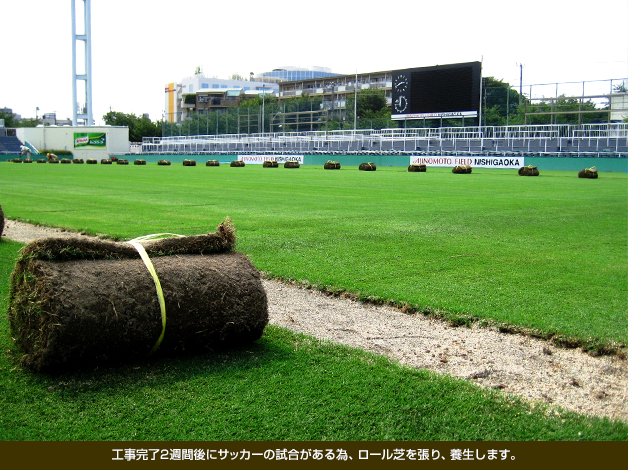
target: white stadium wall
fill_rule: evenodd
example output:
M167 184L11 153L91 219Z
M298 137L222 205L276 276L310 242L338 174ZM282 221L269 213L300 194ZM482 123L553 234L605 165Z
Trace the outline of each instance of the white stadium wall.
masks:
M40 151L47 150L66 150L71 151L74 157L85 159L90 158L101 159L106 158L115 153L128 153L130 149L128 127L110 126L58 126L45 126L32 128L16 128L16 135L22 142L27 141Z

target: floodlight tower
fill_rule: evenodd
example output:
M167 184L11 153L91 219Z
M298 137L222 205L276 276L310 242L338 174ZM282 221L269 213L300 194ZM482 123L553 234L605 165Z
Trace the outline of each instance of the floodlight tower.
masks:
M72 46L73 66L72 70L73 82L73 125L78 126L80 119L87 126L93 125L92 98L92 68L91 45L91 0L82 0L84 5L83 8L84 17L83 26L83 34L77 34L76 9L76 0L71 0L72 28ZM84 73L77 75L77 41L84 41ZM84 81L85 97L84 107L79 110L79 104L77 98L77 86L79 81Z

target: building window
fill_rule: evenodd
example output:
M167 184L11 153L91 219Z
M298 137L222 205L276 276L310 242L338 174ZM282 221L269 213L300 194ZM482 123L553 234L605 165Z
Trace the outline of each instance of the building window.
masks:
M207 89L209 88L209 84L203 83L202 85L201 83L201 88L203 89Z
M193 91L193 85L189 85L189 92L192 93Z

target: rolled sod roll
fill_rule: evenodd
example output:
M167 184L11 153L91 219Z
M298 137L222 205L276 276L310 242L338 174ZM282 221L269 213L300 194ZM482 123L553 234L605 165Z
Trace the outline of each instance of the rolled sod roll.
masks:
M117 243L93 239L72 239L50 238L35 240L22 249L11 277L9 300L9 321L12 334L22 355L21 362L34 370L50 372L137 360L147 357L156 349L156 354L200 353L251 342L260 338L268 321L267 297L257 270L243 254L234 251L235 236L231 225L227 219L218 228L216 233L175 239L165 239L143 243L159 278L165 307L165 327L154 280L134 246L128 243Z
M376 171L376 167L375 163L369 162L365 162L367 163L361 163L359 166L359 170L362 171Z
M458 165L453 168L452 171L455 174L468 174L472 173L472 167L469 165Z
M596 168L595 166L593 167L584 169L579 171L578 176L580 178L598 179L598 173Z
M408 167L408 172L426 172L426 164L410 164Z
M527 165L529 166L521 167L518 171L519 176L539 176L539 171L537 167L531 165Z

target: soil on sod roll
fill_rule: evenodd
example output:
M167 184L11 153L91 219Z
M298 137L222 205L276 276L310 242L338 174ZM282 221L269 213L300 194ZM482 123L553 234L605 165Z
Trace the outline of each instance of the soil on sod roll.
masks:
M329 160L331 161L327 161L324 165L324 169L340 169L341 167L341 166L340 162Z
M408 172L426 172L426 164L410 164L408 167Z
M284 168L300 168L300 163L297 161L289 161L291 160L284 162Z
M206 162L206 166L220 166L220 165L219 161L215 160L210 160Z
M230 167L244 167L245 165L244 161L238 160L234 161L233 160L230 164Z
M0 237L2 236L4 228L4 215L1 205L0 207Z
M38 371L54 372L101 364L112 364L146 358L155 346L162 332L162 318L154 281L135 248L130 244L88 239L45 238L33 241L22 249L11 278L9 301L9 319L12 335L18 346L23 364ZM156 354L192 353L205 352L255 341L261 336L268 321L267 297L258 272L245 255L235 252L235 235L228 218L211 234L146 242L144 246L151 259L163 290L166 312L164 336Z
M278 162L276 161L264 161L263 164L263 168L278 168Z
M452 170L452 173L457 174L468 174L472 173L472 167L469 165L457 165L459 166L455 166Z
M595 166L590 168L584 169L579 171L578 176L580 178L598 179L598 173L596 168Z
M365 162L367 163L361 163L359 166L359 170L362 171L376 171L376 167L375 163L369 162Z
M518 174L521 176L539 176L539 171L537 167L531 165L527 165L529 166L522 167L518 170Z

